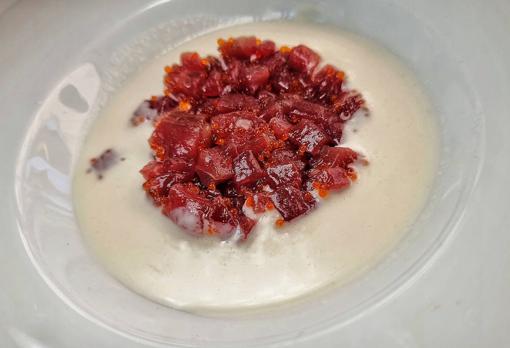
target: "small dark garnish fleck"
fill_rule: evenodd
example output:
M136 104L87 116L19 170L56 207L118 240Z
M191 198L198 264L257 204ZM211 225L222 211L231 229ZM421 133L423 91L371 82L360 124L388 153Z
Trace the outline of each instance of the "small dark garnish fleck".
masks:
M119 161L119 157L117 153L112 149L107 149L97 157L91 158L90 161L90 166L87 170L86 173L96 172L97 179L101 180L104 176L104 172L109 169ZM120 160L122 161L122 157Z

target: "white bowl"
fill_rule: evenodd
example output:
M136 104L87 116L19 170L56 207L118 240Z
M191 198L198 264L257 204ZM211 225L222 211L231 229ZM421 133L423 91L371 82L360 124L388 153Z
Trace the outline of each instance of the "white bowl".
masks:
M324 1L311 5L304 1L221 1L212 2L200 1L158 1L142 8L120 2L105 5L99 17L111 15L115 20L106 28L102 25L94 26L94 12L79 10L84 4L77 3L69 9L80 24L54 46L45 46L52 68L40 70L36 60L22 56L19 66L14 66L4 78L13 83L38 83L36 95L43 96L39 104L21 106L21 117L27 128L16 164L15 193L19 231L32 262L47 283L70 306L87 318L120 334L151 345L235 347L267 346L273 344L311 340L316 336L335 329L361 316L392 296L415 279L442 249L461 224L465 207L475 186L484 158L494 159L494 154L485 150L486 123L508 127L509 120L500 117L507 112L502 102L509 94L508 84L501 83L501 71L508 73L508 64L497 49L509 54L510 44L501 37L486 37L482 29L472 26L473 13L469 6L391 1ZM133 293L113 279L95 261L83 245L72 208L70 177L87 129L109 97L142 62L196 35L236 23L277 19L309 21L332 24L372 39L387 47L411 67L422 82L436 109L441 129L441 163L432 194L425 209L402 241L382 262L348 285L328 291L301 303L255 314L208 317L185 313L155 304ZM5 110L19 111L14 107L24 102L28 96L10 95L5 82L0 87L10 105L2 105ZM35 46L36 39L49 40L42 31L27 39ZM69 18L58 17L55 24L64 27Z

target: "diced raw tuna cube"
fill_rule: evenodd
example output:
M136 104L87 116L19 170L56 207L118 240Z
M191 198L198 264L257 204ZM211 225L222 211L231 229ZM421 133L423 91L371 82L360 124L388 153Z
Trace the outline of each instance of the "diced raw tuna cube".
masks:
M358 158L358 153L349 148L345 147L332 147L326 146L321 150L320 157L315 161L313 161L312 165L317 168L334 167L340 167L345 168L349 165L355 162Z
M176 183L186 182L192 179L194 175L193 163L181 159L175 158L162 161L151 161L140 171L146 180L143 186L145 190L152 198L155 204L158 205L162 204L166 201L170 187Z
M242 153L234 159L233 163L234 177L234 181L237 187L245 185L249 185L254 183L265 176L265 171L261 167L252 151L247 151Z
M220 95L223 90L224 87L222 81L222 76L220 72L218 71L212 71L209 75L207 79L202 87L202 91L205 97L216 97Z
M209 146L211 137L211 131L210 126L201 116L189 114L182 112L172 112L167 114L159 120L149 142L158 159L173 158L174 157L191 160L195 159L199 150Z
M233 234L237 228L241 228L239 218L238 212L231 209L231 204L228 199L221 197L216 197L212 202L213 208L204 223L204 232L208 234L213 234L218 235L223 238L225 238Z
M204 233L204 221L207 217L212 212L213 208L211 201L200 195L199 189L195 186L191 184L176 184L170 188L167 202L166 203L163 208L163 213L168 216L171 220L190 234L199 235Z
M300 188L302 184L302 180L300 168L296 164L295 162L288 162L290 163L279 164L268 166L266 169L268 178L268 182L271 187L276 188L282 186L290 185L295 187Z
M203 112L213 115L228 113L236 111L247 111L257 113L259 110L259 106L257 101L254 97L241 94L228 94L218 98L212 99L206 102L203 108Z
M269 40L263 40L257 47L256 51L256 55L257 59L263 59L273 54L274 54L276 47L274 42Z
M306 193L292 186L283 186L276 189L272 195L272 199L275 207L280 213L285 221L289 221L301 215L306 214L309 210L313 208L315 202L308 202L305 196Z
M283 148L279 148L281 149L277 149L272 152L271 157L270 163L273 164L283 164L287 163L292 162L301 170L305 169L305 164L301 159L296 152L289 149Z
M184 67L191 70L198 70L198 71L207 69L207 65L202 63L202 60L199 54L195 52L185 52L181 54L181 62Z
M303 45L298 45L291 50L288 58L288 62L289 66L290 66L298 71L308 73L306 74L311 74L320 61L320 56L309 48Z
M290 140L298 146L303 150L313 155L317 155L320 151L322 147L331 141L327 134L318 126L314 123L310 121L306 120L301 120L295 128L290 135Z
M333 106L335 111L344 122L352 118L354 113L365 106L365 102L363 98L359 92L351 90L352 91L346 91L340 94L340 95L334 103Z
M307 119L319 124L325 126L329 123L331 119L337 115L326 108L320 104L304 100L297 98L285 98L282 102L286 110L288 110L287 115L291 122L296 123L303 119Z
M173 158L171 159L167 159L163 161L157 161L155 160L151 161L140 170L140 174L141 173L145 179L150 179L154 177L160 176L169 172L182 173L188 177L193 175L193 162L192 162L177 158Z
M246 216L242 215L239 218L239 225L243 234L243 239L246 240L252 231L255 226L257 222L254 220Z
M273 135L261 128L262 129L253 129L253 131L247 132L242 132L238 130L233 132L230 139L228 139L224 150L233 158L246 151L252 151L260 160L271 152L276 139Z
M300 122L300 120L306 119L311 121L322 127L323 130L334 140L339 143L341 139L343 127L343 121L339 116L322 105L304 100L291 100L287 99L283 102L286 110L290 110L286 114L291 122L296 123Z
M255 136L244 145L242 147L243 151L251 151L259 156L265 154L269 154L272 149L273 145L276 140L271 134L266 133L262 133Z
M307 190L319 189L332 190L337 190L345 188L350 185L350 181L346 170L337 166L336 168L332 168L312 169L307 173L308 180L307 181Z
M323 100L330 101L338 97L342 91L342 87L344 79L344 74L332 66L328 64L321 68L313 77L314 87L314 97L321 101Z
M226 57L232 57L240 59L250 59L251 56L256 54L257 50L257 40L255 36L244 36L236 38L232 41L228 41L221 43L219 48L221 53Z
M199 153L195 169L202 183L206 186L213 184L217 185L230 179L233 177L232 160L226 153L216 146L215 148L204 149Z
M275 136L279 139L283 140L287 140L290 134L293 129L293 125L281 118L275 118L277 117L273 118L269 121L269 125L271 128Z
M204 70L199 71L197 70L192 70L182 67L184 68L179 68L169 73L165 79L165 84L168 90L175 95L183 95L190 98L197 98L201 93L201 88L204 84L207 77L207 72Z
M163 209L163 213L166 215L179 226L191 234L196 235L208 234L209 235L218 235L223 238L230 236L239 228L245 238L256 223L255 222L241 214L237 210L233 209L229 200L220 196L210 199L203 196L198 188L191 184L177 184L169 189L168 199Z
M253 113L245 111L238 111L211 117L211 126L213 134L216 138L217 142L219 140L223 143L233 140L237 142L243 143L255 135L258 128L262 126L264 122Z
M250 94L253 94L268 82L269 76L269 71L267 67L263 66L252 66L244 68L243 84Z

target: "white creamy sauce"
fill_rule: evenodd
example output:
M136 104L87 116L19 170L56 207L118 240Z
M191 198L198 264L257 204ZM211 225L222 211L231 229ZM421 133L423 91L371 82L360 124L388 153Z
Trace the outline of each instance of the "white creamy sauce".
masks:
M87 243L111 274L133 290L158 302L191 311L241 310L273 304L298 298L330 285L343 283L380 260L402 236L418 215L426 200L435 174L439 141L435 121L426 97L411 72L386 50L358 36L324 27L286 23L259 23L232 27L194 39L143 66L113 97L93 126L85 142L74 180L75 211ZM245 34L275 40L277 44L294 45L304 43L319 52L324 60L345 71L350 87L360 90L367 101L371 116L360 116L348 124L344 144L364 153L370 162L368 166L359 168L359 179L347 190L331 194L310 214L281 228L274 228L274 213L263 216L247 241L243 243L221 241L217 238L197 238L186 234L152 205L142 189L143 178L138 171L152 158L147 141L153 129L149 123L133 128L128 120L143 99L162 92L163 67L178 61L182 51L197 51L202 54L216 54L216 39ZM126 159L107 171L101 181L94 174L86 174L89 160L108 148L113 148ZM181 225L192 225L196 222L185 212L175 212Z

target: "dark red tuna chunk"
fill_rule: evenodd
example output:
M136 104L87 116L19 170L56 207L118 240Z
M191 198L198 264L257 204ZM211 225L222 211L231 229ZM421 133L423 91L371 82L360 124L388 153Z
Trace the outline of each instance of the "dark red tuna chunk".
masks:
M203 234L214 235L218 235L225 239L239 230L243 238L247 236L255 224L252 220L241 214L236 210L231 209L231 204L229 200L222 197L216 197L212 199L206 198L197 187L191 184L176 184L170 188L168 198L162 212L169 217L176 224L191 234L199 235Z
M307 189L310 190L316 189L329 190L337 190L345 188L350 185L350 180L347 172L345 169L337 167L338 168L317 168L310 170L307 174L308 179L307 182Z
M216 97L220 96L224 88L222 78L222 74L218 71L212 71L209 75L202 88L203 95L206 97Z
M242 153L234 159L233 163L234 177L234 182L238 187L255 183L258 180L265 177L265 171L261 167L255 156L252 151L247 151Z
M306 46L302 45L298 45L291 50L288 58L288 62L289 66L301 72L309 74L313 71L320 61L319 55L312 50Z
M257 113L259 109L259 105L257 101L254 97L241 94L228 94L218 98L212 99L206 101L203 107L203 112L213 115L228 113L236 111L247 111Z
M272 188L277 188L281 186L291 185L297 188L301 188L302 180L301 171L298 165L294 162L287 162L289 163L277 164L268 166L266 170L267 171L268 181Z
M318 126L314 123L310 121L306 120L302 120L294 129L290 134L290 140L294 143L299 146L301 151L304 151L312 155L316 155L319 153L323 146L331 142L331 140L327 134Z
M335 111L343 121L347 121L353 116L355 112L362 108L364 108L365 102L362 96L357 91L343 91L336 100L333 105Z
M286 148L280 148L275 150L271 153L271 157L269 163L274 165L275 164L283 164L287 163L292 162L302 171L303 171L306 165L303 160L296 152Z
M269 122L269 125L271 128L275 136L279 139L283 140L287 140L288 139L290 134L293 129L293 125L285 120L284 119L275 117L276 118L272 118Z
M220 42L220 51L226 58L231 57L241 59L250 59L252 55L255 55L257 51L257 38L254 36L247 36L243 37L239 37L234 40L229 40L225 42Z
M175 224L192 234L204 234L204 220L206 220L208 215L212 213L213 207L211 201L201 195L200 194L200 190L192 184L177 184L170 187L167 201L163 208L163 213L169 217Z
M232 159L223 151L220 148L216 147L215 148L205 149L199 153L196 164L195 169L202 183L206 186L213 184L216 185L231 179L234 175L232 165Z
M157 158L161 159L177 157L190 160L194 160L200 150L209 146L211 137L211 129L209 124L201 116L180 112L172 112L167 114L159 120L149 142Z
M330 102L337 97L342 91L342 87L345 76L343 72L339 71L331 65L325 65L314 75L313 79L314 87L313 92L314 98L322 102Z
M222 141L221 144L227 142L231 139L243 142L254 136L257 129L263 125L263 121L254 114L255 113L244 111L239 111L213 116L211 119L212 132L216 139Z
M264 66L250 66L245 68L244 73L243 80L243 84L250 94L254 94L258 90L267 83L270 75L268 68Z
M194 175L194 171L193 164L181 159L175 158L162 161L151 161L140 171L146 180L143 186L146 191L151 197L156 205L163 204L166 200L170 189L174 184L186 182L190 181Z
M315 203L316 202L307 200L306 196L307 194L299 189L292 186L282 186L275 190L272 195L272 199L275 207L280 213L285 221L289 221L301 215L305 214L314 207Z
M203 71L208 69L208 64L202 59L198 53L194 52L185 52L181 54L181 62L184 67L189 70Z
M317 160L313 162L313 165L318 168L331 167L341 167L345 168L356 161L358 158L358 153L349 148L345 147L324 147L321 151L320 156Z

